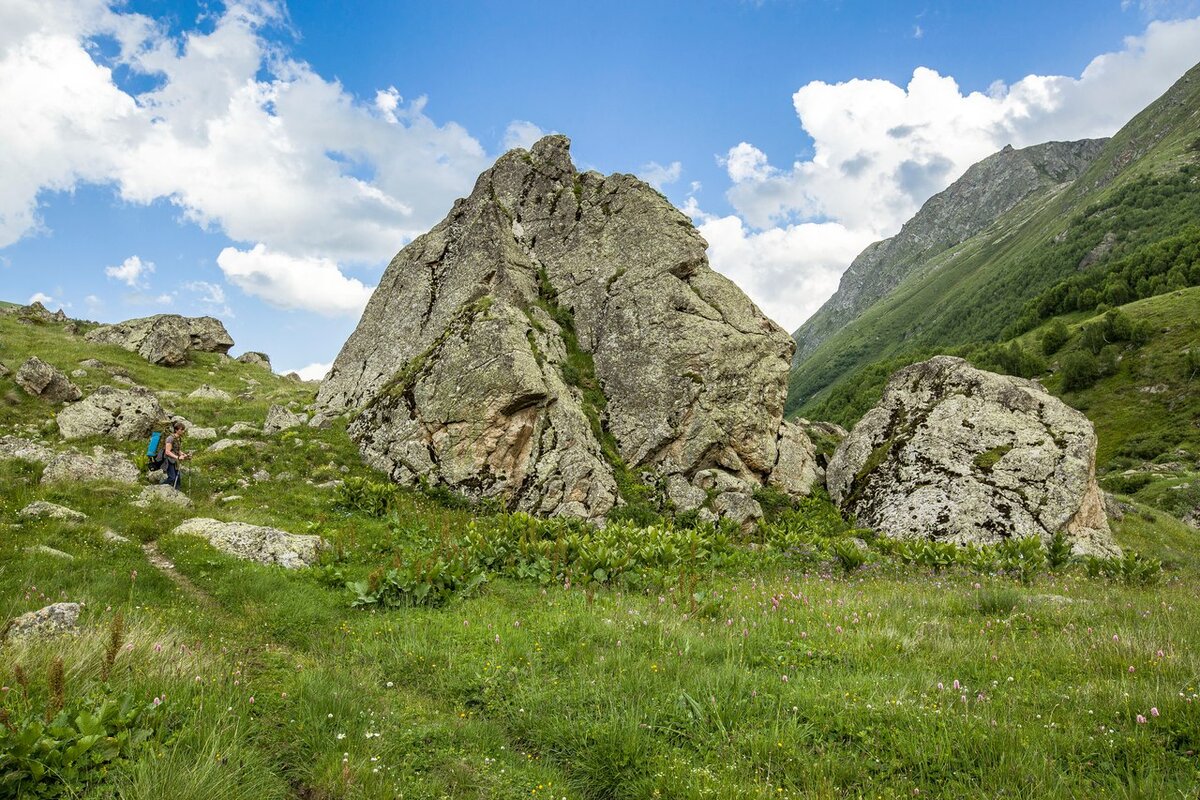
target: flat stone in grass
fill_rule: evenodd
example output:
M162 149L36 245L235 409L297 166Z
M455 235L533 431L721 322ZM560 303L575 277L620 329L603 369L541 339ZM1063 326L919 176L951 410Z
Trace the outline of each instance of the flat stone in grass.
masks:
M122 455L96 447L91 456L73 452L56 454L46 466L41 480L43 484L59 482L83 482L106 481L129 484L138 483L140 473L136 465Z
M185 508L193 505L193 501L184 494L170 486L163 485L144 486L137 498L132 501L132 505L141 508L148 508L155 504L172 505Z
M7 624L2 638L9 641L48 638L63 634L72 634L78 631L78 619L81 608L80 604L71 602L62 602L53 604L17 617Z
M54 450L42 444L10 435L0 437L0 460L8 460L17 459L31 461L45 464L51 461L57 454Z
M278 565L290 569L301 568L313 564L316 560L318 552L327 545L319 536L292 534L278 529L239 522L226 522L205 518L194 518L186 521L174 529L174 534L198 536L205 539L216 549L238 558L266 565Z
M204 384L188 395L189 398L194 399L217 400L217 401L228 402L232 401L232 396L227 392L223 390L207 384Z
M66 507L45 501L38 500L31 503L22 509L18 514L23 519L55 519L73 522L81 522L87 519L87 515Z
M45 555L50 557L67 561L74 561L74 556L68 553L46 545L40 544L31 546L25 548L25 552L34 555Z
M256 435L262 432L261 428L249 422L240 421L234 423L227 429L226 433L230 436L236 436L249 434Z
M107 528L102 534L103 539L107 542L118 544L127 544L131 543L131 540Z

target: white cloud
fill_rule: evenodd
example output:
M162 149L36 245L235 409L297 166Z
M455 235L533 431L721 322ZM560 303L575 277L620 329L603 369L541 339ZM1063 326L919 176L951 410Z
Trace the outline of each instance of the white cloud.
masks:
M330 316L360 314L374 290L356 279L345 277L331 259L297 257L270 250L260 242L248 251L230 247L223 249L216 260L227 279L247 293L254 295L279 308L308 310Z
M1010 86L997 82L986 92L963 93L955 80L925 67L917 68L906 88L884 80L853 80L836 84L814 81L797 90L792 99L800 122L813 141L813 156L783 169L772 166L763 152L745 141L730 149L722 161L734 185L728 196L742 218L760 228L798 220L832 220L882 236L891 235L932 195L960 176L971 164L1009 144L1019 147L1054 139L1076 139L1111 135L1192 66L1200 49L1200 18L1176 22L1151 22L1143 35L1125 39L1123 50L1095 57L1079 77L1029 75Z
M226 303L226 297L223 288L218 284L202 281L193 281L184 284L184 288L199 295L199 301L206 304L220 305Z
M325 376L332 367L332 363L313 363L294 371L298 373L303 380L323 380Z
M651 161L640 168L637 174L647 183L660 191L664 186L678 181L682 174L682 163L676 160L667 166Z
M120 265L105 267L105 276L121 281L134 288L140 287L145 285L144 277L155 271L155 265L151 262L143 262L136 254L127 258Z
M392 86L364 103L263 38L263 29L284 19L284 13L269 2L231 3L224 12L176 39L151 20L100 0L6 0L0 10L0 170L0 248L39 229L38 196L46 190L68 190L81 182L114 183L125 201L148 203L165 198L180 208L185 218L249 246L258 243L303 263L377 264L440 219L486 165L487 156L480 144L456 123L436 124L425 112L425 97L406 102ZM152 88L133 94L114 83L113 66L152 79ZM105 59L90 42L101 36L114 37L120 54ZM321 306L322 297L312 292L301 307Z
M48 307L56 302L53 297L42 292L36 292L31 296L27 302L27 304L32 304L36 302L42 303L43 305Z
M506 151L516 148L530 149L537 141L548 133L532 122L520 120L513 120L507 127L502 142L502 150Z

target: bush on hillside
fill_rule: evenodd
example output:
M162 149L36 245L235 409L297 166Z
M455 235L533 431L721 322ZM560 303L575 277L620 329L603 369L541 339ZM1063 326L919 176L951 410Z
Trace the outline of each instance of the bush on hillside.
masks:
M1094 356L1086 350L1080 350L1069 353L1063 360L1061 371L1063 381L1062 385L1063 391L1079 391L1091 387L1099 378L1101 373L1099 364Z
M1065 323L1060 319L1056 319L1043 333L1041 340L1041 347L1042 351L1045 356L1051 356L1060 350L1066 343L1070 337L1069 331Z

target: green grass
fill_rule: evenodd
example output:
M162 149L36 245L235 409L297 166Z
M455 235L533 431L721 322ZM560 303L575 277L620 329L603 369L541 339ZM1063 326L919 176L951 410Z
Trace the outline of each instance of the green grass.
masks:
M112 696L161 701L152 738L128 760L67 796L95 798L706 798L961 797L1169 797L1195 794L1200 746L1200 610L1195 533L1141 504L1116 525L1118 540L1169 563L1162 582L1146 589L1085 577L1079 568L1037 574L1029 585L949 567L901 566L870 550L864 566L847 570L803 544L862 536L818 498L799 511L776 509L780 540L734 543L734 555L679 582L669 577L636 589L493 576L473 595L436 608L354 610L346 585L495 521L402 489L388 514L379 517L338 507L335 491L310 485L343 476L371 478L340 423L327 430L293 429L248 448L197 454L188 492L197 505L188 511L133 509L137 487L104 484L43 486L37 465L0 461L0 612L7 618L61 599L85 602L82 636L0 650L0 707L38 714L48 698L45 676L54 658L64 659L67 698ZM268 403L311 399L310 388L208 357L178 371L139 365L132 354L86 345L48 326L5 335L2 359L12 367L32 351L63 367L91 355L122 365L150 388L189 391L204 382L249 394L229 406L173 403L198 425L263 420ZM237 561L170 529L185 516L209 516L322 534L334 545L322 565L295 573ZM35 498L84 510L91 519L78 525L17 522L16 511ZM53 409L24 399L0 410L0 425L40 428ZM107 682L100 673L114 617L120 611L129 630ZM191 589L148 561L140 543L153 542ZM75 556L70 566L25 548L46 544ZM292 478L238 484L259 469ZM108 527L135 540L128 545L105 542ZM17 666L31 679L27 700L18 687ZM140 442L103 442L108 447L135 453Z

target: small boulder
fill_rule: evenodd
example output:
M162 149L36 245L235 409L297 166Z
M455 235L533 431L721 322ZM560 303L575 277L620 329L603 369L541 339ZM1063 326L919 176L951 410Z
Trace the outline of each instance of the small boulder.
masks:
M29 546L25 548L25 552L32 555L43 555L62 560L69 561L74 560L74 556L61 550L42 544Z
M48 502L39 500L31 503L20 510L18 516L25 519L54 519L71 522L82 522L87 519L87 515L66 507Z
M57 417L60 434L67 440L97 435L136 440L147 437L166 418L166 414L153 393L145 389L137 388L123 390L105 386L99 388L85 399L64 409Z
M0 437L0 460L9 460L18 459L46 464L56 456L56 451L42 444L10 435Z
M1120 552L1107 525L1103 499L1095 480L1096 437L1091 421L1032 381L981 371L959 358L940 356L902 369L892 376L878 405L866 414L839 446L828 466L827 482L831 498L860 522L895 538L944 540L958 544L993 544L1008 538L1038 537L1043 542L1062 531L1077 555L1112 555Z
M0 378L9 376L11 373L10 369L4 364L0 361Z
M777 449L778 455L776 463L768 479L768 485L778 489L794 499L808 496L821 477L821 472L817 462L815 446L801 425L785 422L781 426Z
M4 638L9 641L48 638L63 634L75 634L78 630L78 619L81 609L79 603L61 602L22 615L14 619L6 626Z
M207 447L207 452L219 452L229 448L249 446L260 449L266 445L260 442L253 442L245 440L224 438L217 441Z
M304 413L294 413L279 405L272 405L269 409L263 429L263 435L269 435L306 424L308 419Z
M184 508L193 507L193 501L181 492L170 486L163 485L144 486L137 498L132 501L131 505L141 508L148 508L155 504L163 504L172 505Z
M317 412L308 421L308 427L316 429L328 429L332 424L333 416L321 412Z
M676 474L668 477L666 484L666 492L668 498L674 506L677 512L687 512L700 508L707 500L707 492L702 489L692 485L684 475Z
M269 371L272 369L269 356L265 353L254 351L247 351L235 359L240 363L262 367Z
M760 504L749 495L739 492L726 492L717 496L713 502L713 510L721 517L729 519L743 527L751 526L763 517L763 512Z
M79 362L80 366L85 368L98 369L104 368L105 364L101 361L93 358L88 358Z
M22 364L16 375L16 383L30 395L53 403L72 402L80 399L82 392L64 373L36 356L32 356Z
M123 455L97 447L90 456L72 452L57 454L49 462L43 472L41 483L45 484L57 482L83 482L106 481L129 484L136 484L141 476L138 467Z
M194 399L214 400L224 402L232 402L232 396L227 392L223 390L207 384L203 384L188 395L189 398Z
M127 544L131 543L131 540L107 528L102 534L102 538L107 542L115 544Z
M266 565L277 565L291 569L304 567L315 563L319 552L327 545L319 536L292 534L278 529L239 522L225 522L204 518L193 518L176 527L173 532L178 535L194 535L205 539L216 549L236 557Z
M234 423L227 429L226 433L231 436L248 435L257 435L263 432L258 426L248 422L240 421Z

